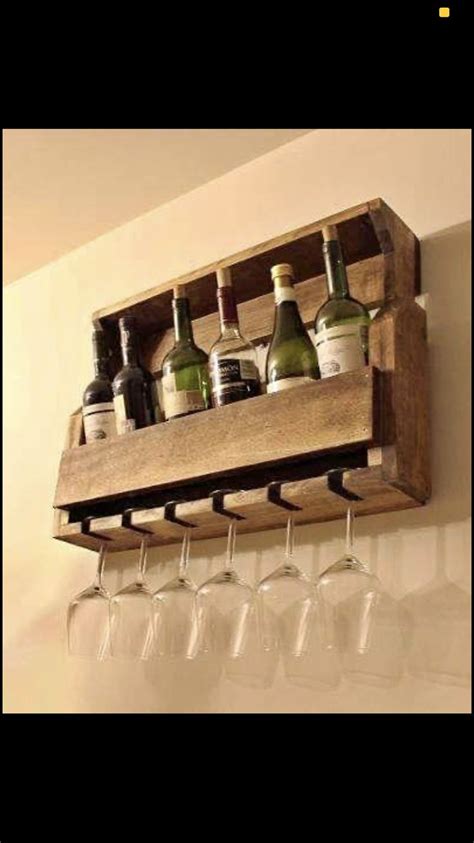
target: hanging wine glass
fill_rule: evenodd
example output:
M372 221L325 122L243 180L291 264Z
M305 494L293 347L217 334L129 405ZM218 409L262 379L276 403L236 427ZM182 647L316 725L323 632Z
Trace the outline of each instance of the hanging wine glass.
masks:
M145 581L148 544L148 536L144 536L141 542L136 580L118 592L113 596L110 603L111 655L116 658L121 659L141 660L149 657L152 640L152 634L151 607L152 593Z
M109 606L110 596L103 584L103 573L107 549L105 542L100 547L96 576L93 584L74 597L69 605L67 615L67 626L68 648L71 655L97 660L105 659L109 653Z
M323 614L327 640L333 646L337 646L341 654L366 650L369 646L371 625L377 595L381 590L381 583L353 553L354 535L354 517L352 508L348 507L346 521L346 541L345 554L318 577L317 588Z
M178 576L172 579L156 592L153 597L154 643L153 653L156 658L172 660L189 656L189 651L195 619L195 596L197 588L188 575L191 529L186 527L183 536Z
M225 568L202 584L196 594L196 621L188 655L193 658L214 655L224 659L229 657L239 638L239 631L244 623L253 600L253 589L239 577L233 566L236 534L236 519L230 519L228 529Z
M275 571L261 581L258 590L267 609L264 617L267 624L272 623L277 625L286 679L295 684L323 689L335 687L339 680L340 670L336 651L328 646L325 636L317 593L308 578L293 561L294 553L294 516L289 514L287 525L285 560Z
M287 522L285 556L284 561L269 575L262 580L258 586L257 592L260 597L265 608L265 619L272 629L277 628L282 653L291 651L298 626L301 601L311 595L312 586L308 578L293 561L294 549L294 516L290 512Z

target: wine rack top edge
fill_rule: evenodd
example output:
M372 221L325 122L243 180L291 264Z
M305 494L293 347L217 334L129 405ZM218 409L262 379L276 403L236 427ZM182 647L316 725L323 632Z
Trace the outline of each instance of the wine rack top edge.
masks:
M166 331L172 324L171 300L173 287L178 283L186 285L194 320L216 311L215 290L215 273L218 268L227 266L232 268L233 282L236 298L239 304L272 292L270 268L274 263L287 262L294 264L298 283L324 274L321 231L324 225L333 224L338 226L346 262L348 266L381 254L388 256L406 251L416 251L418 244L416 236L381 198L376 198L288 232L168 281L95 312L92 317L94 323L113 328L119 317L126 314L136 316L142 334ZM401 292L413 296L419 293L419 274L412 274L409 285Z

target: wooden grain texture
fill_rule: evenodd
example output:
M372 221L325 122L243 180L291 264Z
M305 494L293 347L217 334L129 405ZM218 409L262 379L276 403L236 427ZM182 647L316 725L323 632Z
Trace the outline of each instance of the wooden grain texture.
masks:
M382 465L385 478L422 502L428 500L431 490L430 463L428 356L426 329L426 312L411 299L396 299L380 310L371 326L370 361L381 370L381 417L382 421L381 440L384 444L381 449Z
M368 202L370 215L384 258L384 272L385 300L408 297L413 298L421 293L420 280L420 248L418 239L408 227L381 198Z
M381 465L343 472L343 484L346 489L359 495L363 499L350 503L356 516L406 509L420 505L419 501L386 480ZM296 524L317 523L344 518L347 511L348 502L328 488L327 475L282 484L280 497L302 508L292 513ZM224 495L223 504L226 510L242 517L237 523L237 534L243 534L285 527L289 514L288 510L270 501L266 487ZM100 535L82 535L80 524L64 525L55 537L97 551L102 541L106 540L108 552L116 552L140 546L141 535L132 531L124 532L119 515L112 519L95 519L89 523L99 530ZM204 539L223 537L227 534L229 519L213 510L211 499L204 499L179 504L179 517L194 522L196 526L191 529L192 542ZM180 543L185 528L164 519L164 507L133 512L131 522L150 532L148 538L150 546L159 546Z
M380 254L355 263L348 267L348 278L351 295L362 302L370 309L380 306L384 300L384 256ZM255 343L269 341L273 330L275 304L273 291L238 305L239 322L243 335ZM296 282L295 287L296 297L302 319L307 327L313 327L316 314L327 299L326 274L313 278ZM150 335L142 341L142 358L145 366L154 373L160 373L164 357L174 345L174 330L170 328L163 333ZM218 313L214 312L193 321L193 328L195 343L208 353L220 332Z
M273 264L285 262L293 263L298 278L304 280L324 273L324 265L321 247L322 241L321 230L326 225L336 223L347 264L355 263L380 252L380 247L369 213L369 203L366 202L281 235L173 279L160 284L115 304L96 311L93 315L93 322L109 323L117 321L120 316L133 313L136 317L142 330L151 327L158 332L172 325L171 300L173 287L179 284L186 284L194 319L215 311L215 273L218 268L231 267L236 298L239 303L271 291L270 269Z
M69 417L66 436L64 444L64 450L79 447L85 443L84 427L83 424L82 408L79 408Z
M280 464L286 461L355 446L376 444L378 415L377 373L371 366L360 370L339 375L278 393L262 396L164 423L112 439L108 442L94 443L63 452L54 506L64 508L76 504L178 485L207 478L224 476L248 467Z

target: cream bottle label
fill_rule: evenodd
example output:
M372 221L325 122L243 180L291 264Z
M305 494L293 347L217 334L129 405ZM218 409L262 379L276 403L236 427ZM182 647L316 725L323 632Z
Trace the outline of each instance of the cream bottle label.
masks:
M174 373L162 376L163 398L165 420L181 415L199 411L205 409L205 402L201 392L198 390L177 390L176 385L176 378Z
M105 402L88 406L83 408L83 415L85 439L87 444L98 441L111 438L116 436L116 428L114 408L113 402Z
M366 366L363 343L367 333L367 327L362 325L340 325L318 332L315 339L321 379L360 368Z
M128 419L126 415L125 400L123 395L114 396L114 405L116 421L116 429L119 436L135 430L136 428L136 424L134 419Z
M267 384L267 393L274 393L306 384L310 384L315 382L315 379L305 376L294 376L296 377L284 378Z

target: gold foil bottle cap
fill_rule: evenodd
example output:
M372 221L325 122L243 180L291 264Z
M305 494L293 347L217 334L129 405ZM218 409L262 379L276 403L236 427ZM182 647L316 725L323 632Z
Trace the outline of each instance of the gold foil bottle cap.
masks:
M332 240L339 240L337 229L336 225L330 225L322 227L322 232L324 243Z
M186 298L186 285L182 284L180 284L173 287L173 298L175 299L179 299Z
M285 287L283 286L291 287L294 277L294 271L292 266L286 262L282 264L274 265L271 269L271 277L275 286Z
M229 268L225 267L216 271L217 279L217 285L219 288L226 287L232 287L232 283L231 272Z

